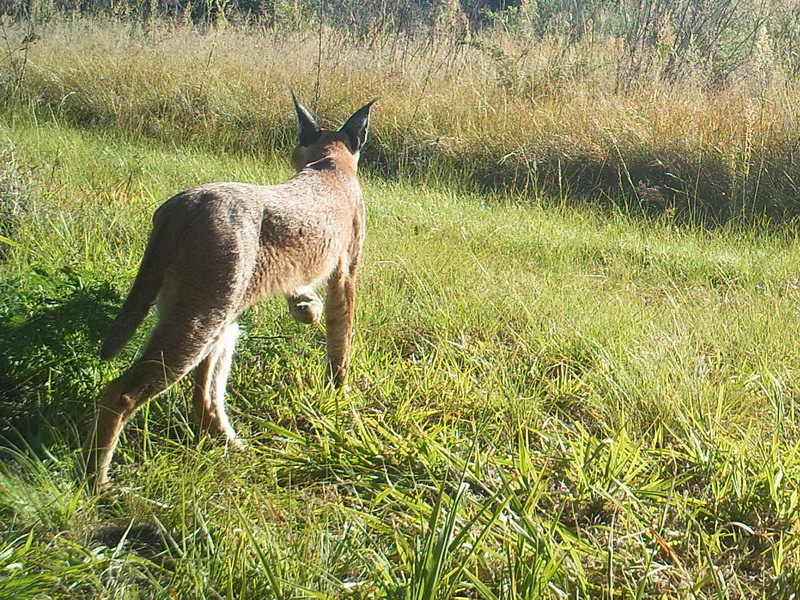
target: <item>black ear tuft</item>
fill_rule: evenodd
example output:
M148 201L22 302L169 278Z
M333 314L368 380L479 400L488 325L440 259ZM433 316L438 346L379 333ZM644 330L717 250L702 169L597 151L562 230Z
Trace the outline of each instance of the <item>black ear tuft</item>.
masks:
M347 134L350 141L350 148L353 153L358 152L366 141L370 107L378 100L375 99L356 111L340 129L339 131Z
M318 140L320 132L320 128L316 121L307 108L297 100L293 90L289 89L295 105L299 123L299 142L301 146L309 146Z

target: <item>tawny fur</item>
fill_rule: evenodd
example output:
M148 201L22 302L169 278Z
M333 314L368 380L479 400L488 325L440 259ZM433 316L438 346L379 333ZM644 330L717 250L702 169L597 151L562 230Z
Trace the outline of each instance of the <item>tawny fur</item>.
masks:
M122 428L146 401L163 391L194 369L194 414L201 428L222 432L234 445L242 445L224 412L224 393L238 331L237 319L246 308L270 295L285 295L293 317L304 323L319 321L323 306L313 287L324 282L328 283L324 309L327 331L328 376L334 385L341 385L347 373L354 314L356 276L364 238L365 208L356 172L360 149L365 141L371 103L356 112L338 132L321 129L304 106L294 100L300 124L300 143L291 156L298 173L284 184L265 186L237 183L214 183L186 190L165 202L154 214L152 230L137 277L119 315L112 324L101 350L101 358L113 358L131 337L157 298L159 318L143 351L131 367L104 389L94 426L85 443L87 477L99 484L106 484L110 462Z

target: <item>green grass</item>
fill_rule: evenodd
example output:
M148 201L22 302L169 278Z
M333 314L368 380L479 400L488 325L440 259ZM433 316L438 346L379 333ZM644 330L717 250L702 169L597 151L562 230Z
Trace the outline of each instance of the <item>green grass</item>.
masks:
M114 493L93 497L72 477L81 435L86 432L100 387L133 358L145 332L111 365L96 359L98 345L137 268L153 209L173 192L212 179L277 182L290 174L283 161L231 155L4 114L0 137L10 148L6 178L27 185L0 271L0 381L4 444L0 466L0 598L619 598L790 598L800 586L800 440L795 409L800 392L799 249L793 227L745 232L731 227L710 231L681 227L672 219L640 220L546 197L480 196L366 177L369 235L360 287L354 360L349 388L337 393L322 385L323 329L293 323L282 301L270 301L247 313L229 387L231 420L251 445L247 453L228 453L219 441L198 438L189 419L189 388L183 383L147 406L125 433L113 466Z

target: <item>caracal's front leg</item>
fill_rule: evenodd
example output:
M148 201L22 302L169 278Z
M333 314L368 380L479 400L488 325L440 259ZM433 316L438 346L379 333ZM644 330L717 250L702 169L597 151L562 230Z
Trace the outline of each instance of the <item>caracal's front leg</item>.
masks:
M343 273L340 269L329 279L325 308L328 365L327 374L330 382L337 387L343 384L349 367L351 343L354 319L356 275L354 267L349 273Z
M307 286L297 289L294 293L285 296L292 316L298 321L305 324L314 324L320 321L323 310L323 302L311 286Z

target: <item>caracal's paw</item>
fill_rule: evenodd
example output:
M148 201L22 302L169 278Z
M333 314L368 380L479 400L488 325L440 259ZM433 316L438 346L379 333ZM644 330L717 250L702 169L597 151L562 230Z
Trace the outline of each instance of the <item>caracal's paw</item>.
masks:
M319 322L322 316L323 310L323 302L315 292L308 290L289 297L287 299L291 314L296 321L306 324L314 324Z
M242 438L236 437L228 438L227 442L230 448L236 451L244 451L248 449L248 445Z

